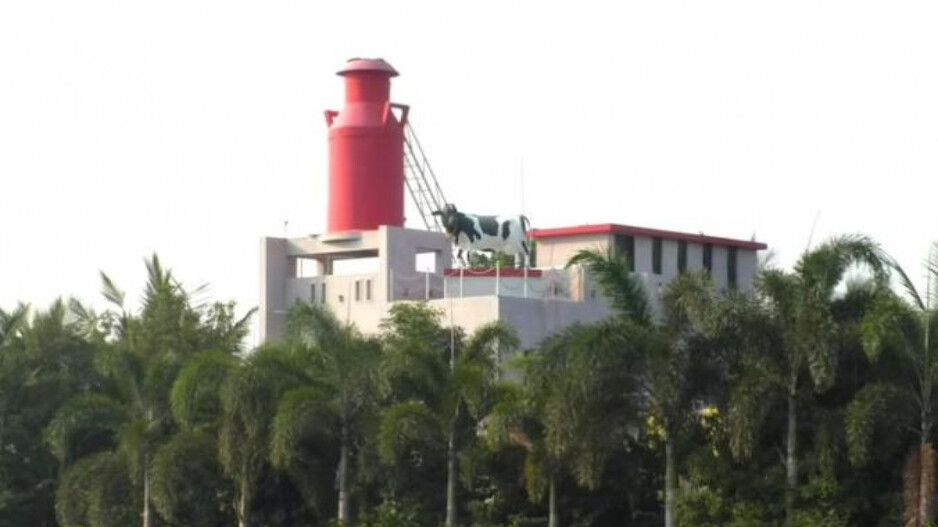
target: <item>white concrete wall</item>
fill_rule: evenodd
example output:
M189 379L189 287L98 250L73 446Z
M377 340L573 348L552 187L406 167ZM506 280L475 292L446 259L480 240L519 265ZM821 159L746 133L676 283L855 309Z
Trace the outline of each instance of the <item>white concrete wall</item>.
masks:
M678 273L678 242L673 240L662 240L662 276L669 277L675 277Z
M739 250L737 253L737 282L740 290L748 291L752 289L754 285L754 280L758 267L758 255L756 251L748 250Z
M579 251L583 249L598 249L602 251L607 250L612 241L612 236L608 234L598 234L572 238L554 238L537 240L537 267L542 268L563 268L572 257Z
M703 268L702 258L703 260L703 246L700 244L687 242L687 270L690 271L699 270Z
M652 247L653 243L651 238L645 237L634 237L634 245L635 251L634 260L635 264L634 271L640 273L652 273Z
M260 336L262 340L279 338L283 333L287 310L297 301L320 303L321 285L326 284L326 304L343 320L350 320L366 333L375 333L394 301L425 300L429 281L430 305L443 309L445 322L452 321L469 332L500 317L515 326L525 346L533 346L546 336L577 322L595 322L609 315L609 310L592 281L579 269L543 269L543 277L528 277L526 289L524 277L475 277L463 279L461 293L459 277L446 278L440 273L426 274L415 271L415 253L436 250L438 271L447 267L451 258L447 239L438 233L383 227L377 231L294 239L266 238L261 243ZM658 310L660 293L677 272L678 241L662 240L662 275L652 274L652 237L635 237L635 268L648 291L653 309ZM378 254L378 272L358 275L331 275L296 278L295 258L306 257L322 261L328 273L330 258ZM613 238L609 234L539 243L539 260L542 267L564 267L571 256L583 248L607 249ZM757 265L756 251L739 249L737 253L737 284L743 290L750 290ZM714 280L721 289L727 282L727 249L714 245L712 263ZM694 270L702 268L702 245L688 242L687 269ZM366 296L366 281L372 281L371 299ZM355 298L355 282L362 284L360 298ZM311 287L316 284L316 299L311 298Z
M260 280L260 300L258 313L259 321L259 336L262 342L272 335L280 336L283 332L287 307L286 298L286 282L288 275L287 240L280 238L266 238L261 241L260 260L261 275Z

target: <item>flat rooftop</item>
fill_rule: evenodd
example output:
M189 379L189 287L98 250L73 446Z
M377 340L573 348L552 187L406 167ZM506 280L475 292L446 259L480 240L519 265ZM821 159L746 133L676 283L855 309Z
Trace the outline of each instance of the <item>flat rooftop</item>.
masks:
M529 234L534 240L543 240L561 238L572 238L593 235L622 235L640 237L659 238L667 240L681 241L704 244L709 244L751 250L763 250L767 248L766 244L750 240L744 240L664 230L609 223L591 224L575 226L540 229L532 229Z

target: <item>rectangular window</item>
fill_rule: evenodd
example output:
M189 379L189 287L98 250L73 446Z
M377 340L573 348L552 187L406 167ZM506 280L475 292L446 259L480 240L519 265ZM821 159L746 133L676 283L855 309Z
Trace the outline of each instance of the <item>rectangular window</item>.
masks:
M310 303L316 303L316 284L312 283L310 287L311 287L310 294Z
M365 285L366 283L365 292L366 300L371 300L372 298L372 280L368 279L370 280L366 280Z
M617 252L625 258L628 264L628 269L634 273L635 267L635 248L634 237L621 235L615 237L615 246Z
M355 301L360 301L361 299L361 282L360 280L356 280L354 290L355 288Z
M655 237L652 241L652 269L653 273L658 275L662 274L662 238Z
M326 302L326 284L324 281L321 285L320 290L320 302L323 304L327 303Z
M712 272L712 244L705 244L703 247L703 266L708 272Z
M680 273L686 272L687 264L687 242L682 240L683 241L679 241L678 250L678 259L677 266Z
M734 289L737 287L737 248L735 247L728 248L727 263L727 281L729 288Z

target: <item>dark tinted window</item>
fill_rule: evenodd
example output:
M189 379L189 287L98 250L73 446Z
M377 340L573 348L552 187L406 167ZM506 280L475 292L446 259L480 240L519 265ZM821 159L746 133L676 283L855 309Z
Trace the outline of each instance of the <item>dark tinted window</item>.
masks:
M635 250L634 237L630 236L616 236L615 241L616 247L616 251L620 254L624 255L628 263L629 270L634 272L635 268Z
M687 241L679 241L678 250L678 260L677 264L679 272L684 272L687 267Z
M652 239L652 270L654 274L662 274L662 239L657 237Z
M737 285L737 248L735 247L728 248L727 263L727 282L729 287L735 289Z
M703 267L708 271L712 271L712 244L705 244L703 247Z

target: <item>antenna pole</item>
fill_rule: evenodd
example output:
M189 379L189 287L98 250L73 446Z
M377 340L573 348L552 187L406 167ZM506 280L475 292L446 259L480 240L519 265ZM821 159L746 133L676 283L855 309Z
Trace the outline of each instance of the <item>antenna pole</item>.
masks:
M812 224L808 239L807 245L805 249L805 253L809 250L813 242L813 238L817 224L820 214L820 210L818 210L815 215Z

